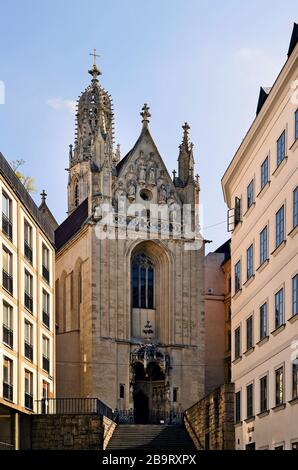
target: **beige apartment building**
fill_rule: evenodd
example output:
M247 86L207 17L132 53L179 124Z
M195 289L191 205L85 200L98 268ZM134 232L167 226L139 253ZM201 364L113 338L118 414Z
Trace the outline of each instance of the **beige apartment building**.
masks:
M256 117L224 175L222 181L225 200L229 208L229 220L232 232L231 249L232 283L232 379L235 384L235 449L297 449L298 445L298 241L298 106L297 95L298 63L298 27L295 23L286 62L271 89L261 89Z
M55 352L54 335L55 329L54 306L54 263L53 228L46 218L46 205L44 200L40 210L36 205L1 153L0 156L0 206L1 216L0 247L1 251L0 262L1 277L0 282L0 448L19 448L21 439L26 436L27 428L26 416L38 411L38 400L54 396L55 386Z

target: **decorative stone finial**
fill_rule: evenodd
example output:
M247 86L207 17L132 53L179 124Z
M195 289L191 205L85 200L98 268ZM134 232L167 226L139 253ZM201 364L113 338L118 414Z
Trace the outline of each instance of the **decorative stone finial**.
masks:
M151 115L149 111L150 108L148 107L147 103L145 103L140 114L142 118L142 120L143 126L147 126L149 122L149 117L150 119Z
M92 54L91 52L89 55L93 56L94 60L93 64L92 69L91 69L87 72L92 75L94 81L97 81L97 76L101 75L101 71L98 68L96 64L96 58L101 56L97 54L96 53L96 49L94 49Z
M173 180L174 182L176 177L176 173L177 173L175 169L174 169L172 173L173 173Z
M41 202L44 203L46 202L47 192L46 194L45 190L41 190L43 191L40 193L41 198Z
M183 143L186 147L188 150L189 144L189 131L190 127L186 121L182 127L183 131Z

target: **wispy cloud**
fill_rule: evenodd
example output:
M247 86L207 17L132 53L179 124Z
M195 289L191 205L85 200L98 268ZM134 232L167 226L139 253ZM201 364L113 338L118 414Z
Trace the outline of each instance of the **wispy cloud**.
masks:
M76 109L76 103L74 100L57 98L51 98L47 100L48 107L49 105L52 109L59 110L67 110L73 114L75 113Z

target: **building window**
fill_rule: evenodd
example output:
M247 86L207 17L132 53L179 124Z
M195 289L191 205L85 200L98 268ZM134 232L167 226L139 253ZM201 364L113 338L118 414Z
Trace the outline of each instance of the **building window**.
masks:
M284 225L284 206L282 206L276 214L276 249L284 240L284 232L285 228Z
M83 293L82 275L82 268L81 266L78 275L78 301L80 305L82 303Z
M285 131L283 131L283 132L277 141L277 167L279 166L284 159L285 157Z
M33 278L31 274L26 270L25 271L25 283L24 300L24 304L27 309L32 313L33 311Z
M5 356L4 355L3 362L3 398L4 398L10 401L13 401L13 361L7 357Z
M293 363L292 368L292 398L294 399L298 398L298 362L297 357L296 359Z
M234 218L234 227L236 227L241 221L241 199L237 197L235 197L235 201Z
M13 348L13 309L7 302L3 301L3 343L12 348Z
M50 276L49 267L49 259L50 257L49 250L43 243L42 248L42 275L45 280L49 283Z
M240 358L241 354L241 330L240 326L236 328L234 333L235 347L235 360L239 358Z
M252 180L249 184L247 188L247 209L248 209L253 205L254 201L254 180Z
M33 326L29 321L25 320L24 325L24 354L27 359L31 361L33 361Z
M32 245L33 247L32 240L32 228L30 224L26 221L24 223L24 254L27 259L31 264L33 260L33 254Z
M120 399L124 399L125 395L125 388L124 384L120 384L119 387L119 397Z
M261 190L265 187L269 180L269 160L268 155L263 162L261 166Z
M43 323L48 329L50 325L50 320L49 313L50 309L49 308L50 297L48 293L43 289L42 296L42 313Z
M275 295L275 328L278 328L283 325L283 310L284 310L283 306L284 302L284 294L283 289L282 287Z
M275 372L275 405L278 406L282 404L283 404L284 400L283 401L284 393L284 380L283 367L279 367Z
M293 442L292 445L292 450L296 450L297 452L298 448L298 440L297 442Z
M173 401L174 403L178 402L178 387L174 387L173 390Z
M260 265L262 265L268 258L268 227L266 226L260 233Z
M298 108L295 113L295 140L297 140L298 138Z
M267 411L268 407L268 381L267 376L265 376L260 379L260 411L261 413Z
M246 389L247 393L247 419L252 418L253 416L253 384L249 384Z
M250 316L246 321L246 346L247 350L251 349L253 346L253 316Z
M7 291L12 295L13 295L13 259L12 255L8 249L4 246L3 245L2 254L2 282L3 288Z
M42 367L45 371L49 373L50 368L50 364L49 357L50 357L49 350L49 340L47 337L43 336L42 341Z
M235 393L235 422L236 424L241 422L241 392L239 391Z
M33 375L31 371L25 370L25 392L24 396L25 408L32 410L33 408Z
M260 308L260 340L261 340L268 336L268 326L267 307L267 302L265 302Z
M235 265L235 294L241 290L241 266L240 259Z
M247 249L247 280L249 280L252 276L253 278L254 272L253 253L253 245L249 245L251 246Z
M133 258L132 265L132 300L133 308L154 309L154 267L152 261L144 254L142 253L137 255Z
M298 185L295 190L293 192L293 228L297 227L298 225Z
M298 314L298 274L292 278L292 315L294 315Z
M7 194L3 192L2 195L2 230L5 235L11 240L12 240L12 203L11 199L7 196Z

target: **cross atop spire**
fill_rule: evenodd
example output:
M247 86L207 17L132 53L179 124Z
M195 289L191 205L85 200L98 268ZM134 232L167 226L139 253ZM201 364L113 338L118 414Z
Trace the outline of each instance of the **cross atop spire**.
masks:
M149 119L151 116L150 111L149 113L149 108L147 104L146 102L142 108L142 112L140 114L142 118L142 122L144 127L148 125L149 121Z
M41 190L43 191L40 193L42 203L45 203L46 201L47 194L45 190Z
M97 76L100 75L101 75L101 71L98 68L96 62L96 58L98 58L101 56L97 54L96 53L96 49L93 49L93 53L88 54L92 56L93 56L93 64L92 69L91 69L87 72L92 75L93 79L93 80L97 80Z
M188 123L186 121L182 127L183 131L183 144L185 144L187 149L188 149L189 145L189 131L190 127Z

